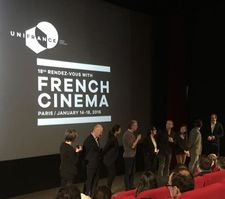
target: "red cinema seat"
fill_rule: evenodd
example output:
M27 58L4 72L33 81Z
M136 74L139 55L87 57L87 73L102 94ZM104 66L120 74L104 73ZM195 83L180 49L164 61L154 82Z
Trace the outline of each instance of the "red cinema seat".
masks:
M162 187L154 189L144 191L139 194L137 198L138 199L146 198L147 199L147 198L152 199L168 199L170 197L168 188L166 187Z
M205 186L211 185L211 184L223 181L224 179L225 181L225 170L223 170L221 171L214 172L212 173L206 174L203 176L205 180Z
M119 199L130 196L134 196L135 194L136 189L134 189L132 190L120 192L117 193L112 196L112 199Z
M220 183L214 183L216 184L212 184L203 188L201 188L191 191L183 193L179 198L180 199L225 199L225 193L224 184Z
M194 178L195 184L195 189L201 188L205 186L205 180L203 176L198 176Z

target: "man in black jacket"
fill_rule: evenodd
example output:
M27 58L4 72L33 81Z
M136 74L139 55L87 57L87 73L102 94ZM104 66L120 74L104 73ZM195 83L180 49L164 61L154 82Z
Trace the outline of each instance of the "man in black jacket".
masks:
M93 130L90 135L86 138L83 145L85 154L86 168L87 176L85 186L85 194L90 195L88 196L93 196L95 189L96 189L99 177L99 170L101 159L101 151L100 146L99 139L102 135L103 131L103 127L99 124L97 124L93 129Z
M213 153L219 156L220 154L220 139L224 134L224 132L222 124L217 121L217 115L215 114L211 114L211 121L209 125L208 124L205 131L206 139L205 137L206 149L206 153L208 154Z
M160 130L158 134L158 141L159 153L158 158L159 156L159 162L158 175L161 176L168 176L172 157L172 149L173 147L175 134L173 130L172 131L173 125L173 121L171 120L167 120L166 124L166 128L164 130Z

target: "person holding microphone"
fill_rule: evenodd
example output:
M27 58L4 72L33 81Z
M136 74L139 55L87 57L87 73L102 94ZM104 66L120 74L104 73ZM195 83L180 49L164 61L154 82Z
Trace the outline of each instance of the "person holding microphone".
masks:
M134 133L135 133L138 128L138 122L135 120L133 120L129 123L127 131L124 134L122 139L124 151L123 155L125 168L125 173L124 177L125 187L126 190L129 190L134 188L134 184L135 164L136 152L136 148L138 143L141 139L141 134L140 134L136 137Z

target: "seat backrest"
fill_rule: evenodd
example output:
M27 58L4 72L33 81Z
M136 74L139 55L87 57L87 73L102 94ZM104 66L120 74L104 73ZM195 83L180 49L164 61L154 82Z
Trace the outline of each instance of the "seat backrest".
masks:
M154 189L144 191L139 194L137 198L138 199L145 199L143 198L148 199L168 199L170 195L169 196L169 191L167 187L162 187Z
M194 178L195 184L195 189L201 188L205 186L205 178L204 180L203 176L198 176Z
M179 198L180 199L225 199L225 193L224 184L220 183L216 183L205 187L193 190L193 191L186 192L182 194Z
M206 173L203 177L205 180L205 186L211 185L211 184L219 182L223 180L225 180L225 170L221 171L219 171L207 174Z
M112 196L112 199L120 199L124 197L132 196L136 195L135 194L136 189L134 189L132 190L120 192L117 193Z

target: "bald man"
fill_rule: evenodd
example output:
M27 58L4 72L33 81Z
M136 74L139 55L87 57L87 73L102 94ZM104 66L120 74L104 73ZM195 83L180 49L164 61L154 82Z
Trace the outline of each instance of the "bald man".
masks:
M85 140L83 146L85 154L86 167L87 175L85 187L85 194L90 196L92 197L94 193L98 183L99 175L99 171L101 155L101 151L100 146L99 139L102 135L103 131L103 129L102 125L98 124L96 125L95 125L91 133Z

